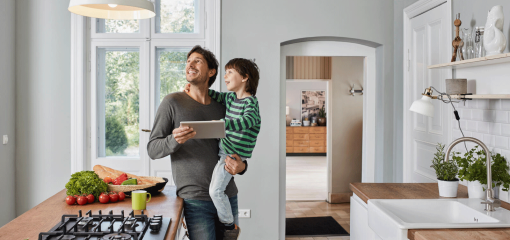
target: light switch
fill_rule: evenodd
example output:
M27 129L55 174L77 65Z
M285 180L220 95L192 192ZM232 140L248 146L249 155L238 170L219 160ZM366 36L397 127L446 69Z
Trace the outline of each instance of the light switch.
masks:
M3 143L5 146L8 142L8 135L3 135Z

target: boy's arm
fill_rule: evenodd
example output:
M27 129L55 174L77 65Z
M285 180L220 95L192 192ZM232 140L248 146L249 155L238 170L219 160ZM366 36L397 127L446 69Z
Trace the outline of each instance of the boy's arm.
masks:
M245 109L244 113L241 117L233 119L224 119L225 121L225 126L226 130L236 131L245 130L257 125L261 122L261 118L260 117L258 103L256 102L250 102Z
M224 105L226 105L226 103L227 95L230 93L228 92L218 92L211 89L209 89L208 93L211 98L216 101Z

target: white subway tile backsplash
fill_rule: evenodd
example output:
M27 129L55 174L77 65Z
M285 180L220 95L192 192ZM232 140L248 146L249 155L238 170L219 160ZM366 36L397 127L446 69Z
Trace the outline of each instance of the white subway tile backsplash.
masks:
M476 132L473 132L472 135L472 137L480 140L483 141L484 134ZM487 146L487 143L486 144Z
M504 110L510 110L510 99L503 99L499 100L501 101L501 109Z
M506 123L508 122L508 112L506 111L501 111L497 110L496 112L495 110L495 122Z
M483 121L490 122L495 122L495 115L496 115L494 110L484 110L483 115Z
M507 159L509 159L510 157L510 151L508 150L502 149L504 150L501 150L500 154Z
M488 146L494 146L495 138L495 136L487 134L484 134L483 139L484 140L480 139L481 140Z
M470 100L466 101L466 105L465 103L466 108L472 109L476 109L477 108L477 104L478 100Z
M489 109L494 110L501 110L501 100L499 99L492 99L490 100L489 101Z
M490 126L489 128L490 124L491 123L485 122L477 122L477 129L479 133L486 133L486 134L490 133Z
M500 136L495 136L495 147L507 149L509 148L508 143L509 140L508 137Z
M477 122L475 121L466 121L467 125L466 129L467 131L471 131L476 132L477 130Z
M476 108L479 109L489 109L489 100L487 99L479 99L481 100L477 100L477 104Z
M474 120L479 121L483 121L483 110L479 109L475 109L471 110L471 119Z
M451 123L452 129L459 129L459 126L457 120L452 120L452 125Z
M490 134L495 135L502 135L501 125L503 124L499 123L492 123L491 121L490 126Z
M473 110L469 109L461 109L462 111L458 114L460 114L460 118L466 120L470 120L471 118L471 111Z
M506 136L510 136L510 124L501 124L501 135Z
M462 135L460 131L458 130L452 130L452 135L453 139L456 139L462 137Z

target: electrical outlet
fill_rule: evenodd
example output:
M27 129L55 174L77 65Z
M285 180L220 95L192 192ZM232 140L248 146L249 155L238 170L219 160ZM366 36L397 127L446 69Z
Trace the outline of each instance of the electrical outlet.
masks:
M8 142L8 135L3 135L3 143L5 146Z
M241 218L251 218L251 210L249 209L239 209L238 212L238 217Z

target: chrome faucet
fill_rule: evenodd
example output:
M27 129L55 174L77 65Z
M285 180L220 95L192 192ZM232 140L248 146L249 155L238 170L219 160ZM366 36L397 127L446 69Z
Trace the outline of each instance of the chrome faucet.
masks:
M495 208L501 206L501 201L494 197L492 185L491 166L491 154L486 145L481 141L475 138L469 137L462 137L455 140L451 143L447 149L446 154L446 161L448 161L450 153L453 147L459 143L468 141L476 143L482 147L486 154L487 176L487 184L486 197L486 201L481 203L486 205L485 211L495 211Z

